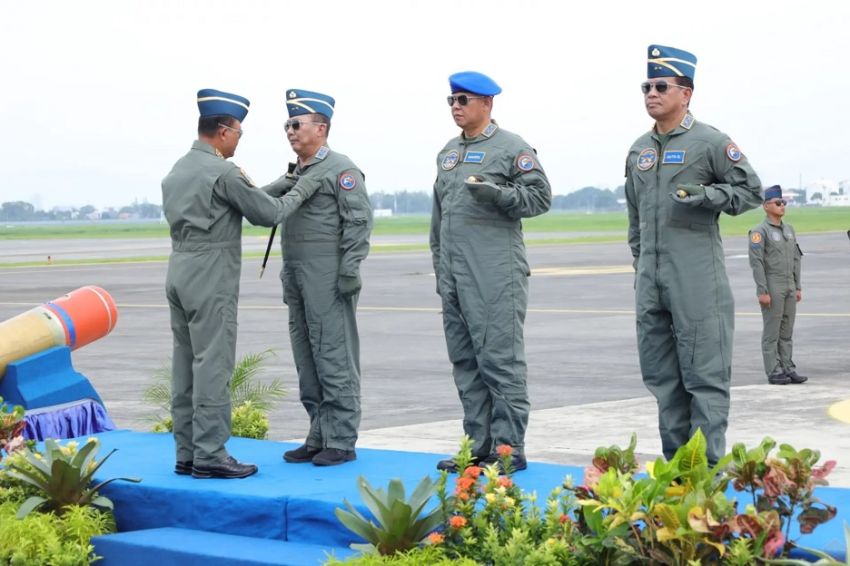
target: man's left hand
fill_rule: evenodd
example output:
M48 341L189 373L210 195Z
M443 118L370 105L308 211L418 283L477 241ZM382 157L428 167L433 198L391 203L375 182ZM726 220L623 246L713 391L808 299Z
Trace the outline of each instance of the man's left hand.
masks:
M678 184L675 192L671 193L670 197L677 202L689 206L697 206L703 202L705 198L705 186L694 184Z

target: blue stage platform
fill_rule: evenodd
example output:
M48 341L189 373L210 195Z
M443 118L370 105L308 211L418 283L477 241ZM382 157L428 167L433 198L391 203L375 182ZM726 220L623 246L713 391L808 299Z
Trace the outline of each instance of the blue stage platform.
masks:
M119 449L99 471L96 479L131 476L143 478L141 483L113 482L102 491L115 503L115 514L120 536L134 538L127 531L170 528L210 532L241 537L268 539L324 548L341 556L340 550L359 540L336 520L334 512L347 499L365 512L356 487L356 478L362 475L373 485L385 488L391 478L400 478L410 492L425 474L437 479L435 463L443 455L366 449L358 449L358 460L342 466L323 468L307 464L287 464L281 458L283 452L296 444L233 438L227 445L231 454L243 461L253 462L259 466L258 474L242 480L199 480L173 474L174 458L173 438L167 434L114 431L95 435L102 440L101 457L113 448ZM816 493L821 499L839 508L839 517L798 540L801 545L824 550L842 558L845 552L843 525L850 517L850 489L822 488ZM581 468L531 462L528 470L515 474L515 481L526 491L536 491L541 502L570 474L579 484L584 476ZM183 543L183 550L203 551L235 544L224 542L207 545L198 533L185 534L167 529L149 531L151 538L160 537L164 546ZM120 552L103 543L111 537L101 537L101 542L95 541L96 552L106 557L104 564L123 564ZM303 564L307 562L246 562L244 564ZM319 564L324 553L320 552L308 563ZM171 562L157 558L156 563L160 566ZM737 496L742 505L746 503L744 494ZM210 556L203 564L215 564ZM151 557L161 551L151 549ZM186 558L173 562L186 564Z

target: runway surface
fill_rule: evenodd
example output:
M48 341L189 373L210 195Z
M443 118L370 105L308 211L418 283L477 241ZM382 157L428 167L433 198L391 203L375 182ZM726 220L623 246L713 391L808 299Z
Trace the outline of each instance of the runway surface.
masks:
M533 272L525 331L532 413L527 440L529 458L584 466L598 445L627 444L631 431L638 431L638 450L648 458L659 454L655 404L641 382L636 351L633 280L630 252L625 244L542 245L528 247ZM760 354L761 319L747 257L747 236L726 241L727 269L737 302L732 407L728 446L739 440L751 445L768 435L798 447L820 448L825 458L839 460L835 484L850 486L850 423L842 422L840 402L849 398L850 248L845 233L799 236L803 251L803 301L799 306L794 338L794 358L800 372L811 378L804 386L767 386ZM452 451L461 435L461 409L451 375L429 253L372 254L362 266L363 287L358 313L361 341L363 416L360 446L441 452ZM83 285L94 284L107 288L119 305L119 322L113 334L72 354L76 368L90 378L119 426L146 430L155 411L141 399L155 372L170 362L171 338L164 292L166 262L16 268L0 268L0 321ZM299 401L279 277L280 257L275 256L261 281L258 277L260 260L244 261L240 297L238 355L273 348L277 354L261 373L263 379L281 378L291 394L271 414L271 439L303 439L308 421ZM76 241L49 240L0 242L2 261L9 262L44 256L86 258L167 254L167 240ZM262 238L246 239L245 250L263 249Z

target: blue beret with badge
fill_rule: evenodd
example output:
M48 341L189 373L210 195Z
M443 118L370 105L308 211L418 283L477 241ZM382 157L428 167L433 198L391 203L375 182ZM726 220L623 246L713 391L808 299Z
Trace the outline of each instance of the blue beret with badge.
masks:
M334 98L321 93L297 89L289 89L286 94L286 103L288 112L290 117L316 113L324 115L330 119L333 115L335 102Z
M782 199L782 191L781 186L777 185L773 186L769 187L764 190L764 200L767 201L774 199Z
M694 78L697 59L695 55L683 50L671 47L659 45L649 45L648 50L648 63L647 78L670 77L687 77L693 80Z
M224 115L232 117L240 121L244 120L248 112L250 103L248 99L238 95L213 89L203 89L198 91L197 96L197 103L201 117L216 116Z
M485 96L493 96L502 92L501 87L491 78L481 73L473 71L466 71L453 74L449 77L449 81L452 93L461 92L468 92L474 94Z

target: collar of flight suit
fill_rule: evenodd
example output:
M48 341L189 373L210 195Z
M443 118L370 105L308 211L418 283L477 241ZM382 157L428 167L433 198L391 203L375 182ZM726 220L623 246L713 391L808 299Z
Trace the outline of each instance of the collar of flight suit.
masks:
M216 156L222 159L226 159L225 158L222 153L216 148L207 143L200 140L195 140L192 145L192 150L198 150L206 152Z
M685 133L692 128L696 121L693 115L687 110L679 125L667 134L666 135L670 137ZM657 132L654 125L651 132L653 138L658 139L659 134Z
M479 135L475 137L471 138L466 138L462 131L460 136L461 140L467 143L473 143L491 138L497 132L498 126L494 120L492 120Z
M320 162L326 158L330 152L330 148L326 145L322 145L319 149L309 161L298 168L298 173L306 169L315 164Z

